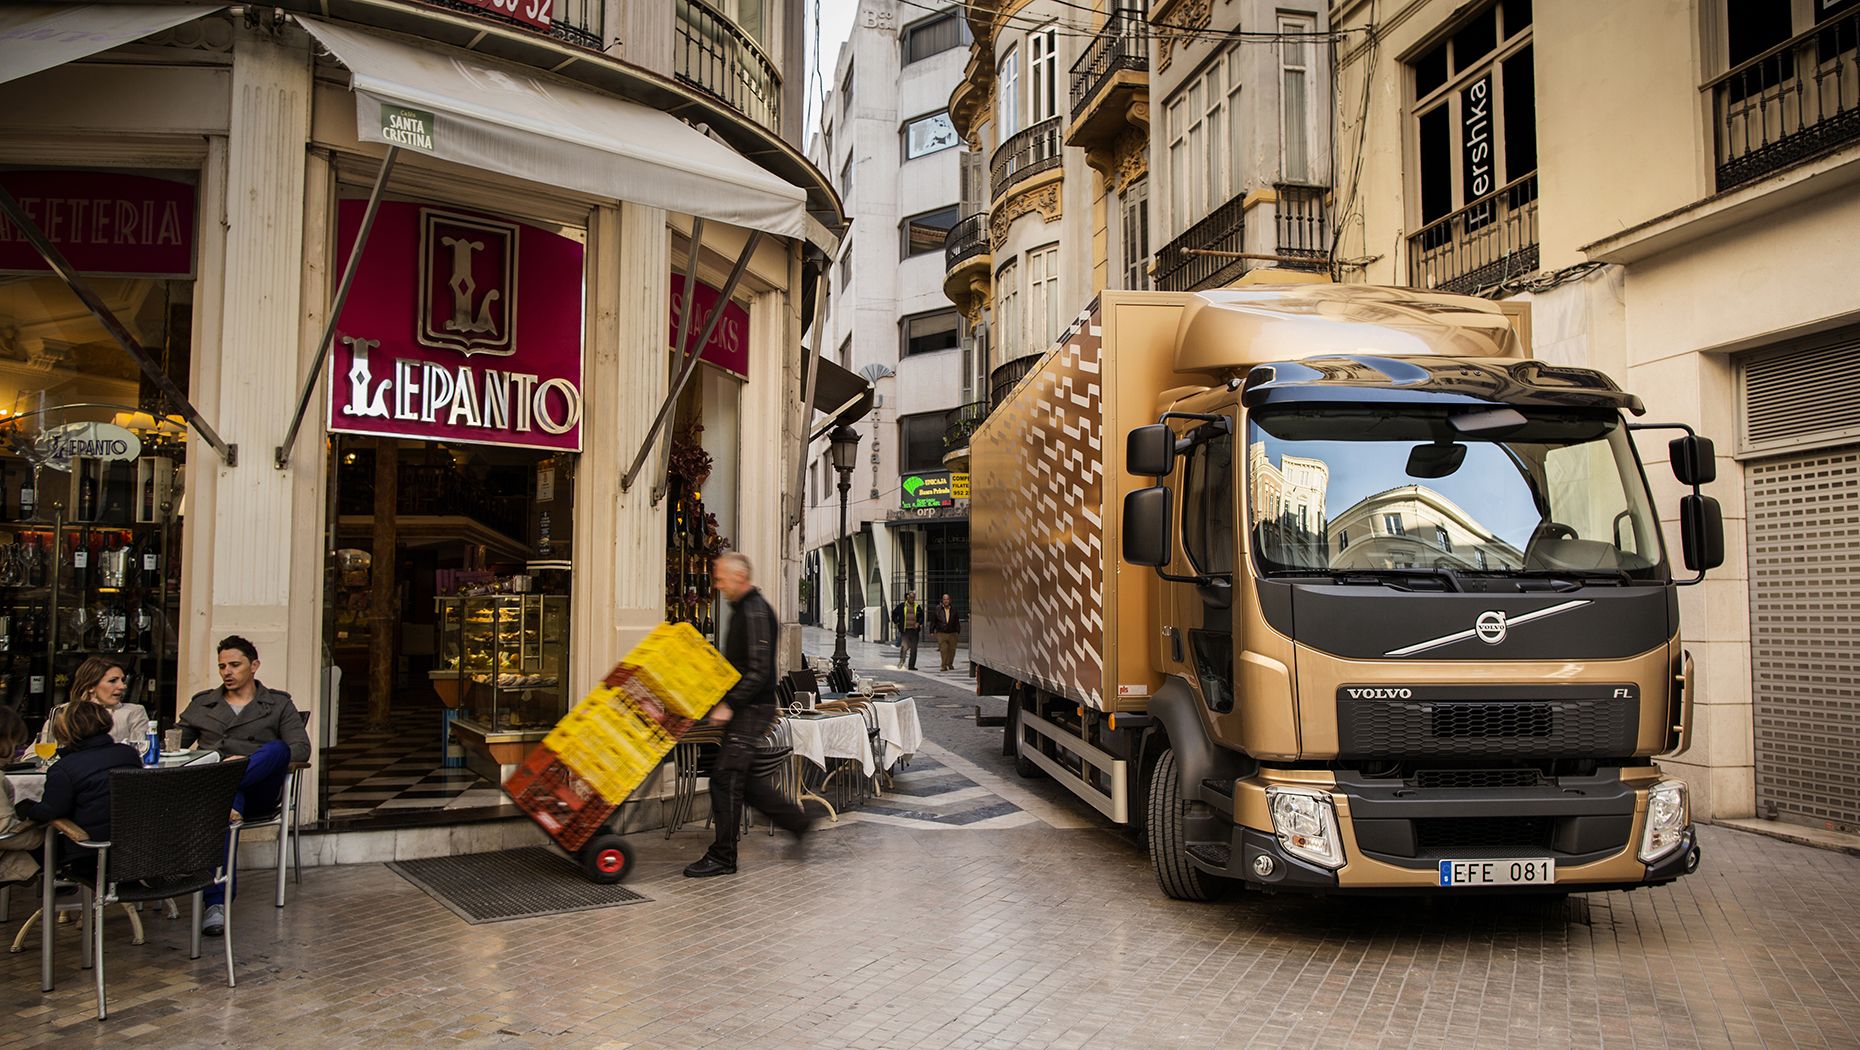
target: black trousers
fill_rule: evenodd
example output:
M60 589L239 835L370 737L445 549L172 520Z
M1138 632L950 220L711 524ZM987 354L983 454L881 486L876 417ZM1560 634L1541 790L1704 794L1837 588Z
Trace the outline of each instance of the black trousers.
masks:
M900 653L900 662L905 664L908 669L914 670L918 652L921 628L905 628L901 630Z
M799 834L807 827L807 818L799 806L782 795L770 779L751 775L751 768L758 748L777 715L773 704L756 704L736 712L726 725L720 754L710 780L710 793L715 839L707 852L710 857L724 864L735 866L744 803L754 807L785 830Z

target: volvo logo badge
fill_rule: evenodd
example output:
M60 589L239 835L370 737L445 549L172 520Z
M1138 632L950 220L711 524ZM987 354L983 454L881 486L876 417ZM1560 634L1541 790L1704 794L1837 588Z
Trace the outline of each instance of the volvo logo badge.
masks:
M1506 614L1498 609L1480 613L1475 622L1476 636L1482 641L1492 646L1504 642L1508 631Z

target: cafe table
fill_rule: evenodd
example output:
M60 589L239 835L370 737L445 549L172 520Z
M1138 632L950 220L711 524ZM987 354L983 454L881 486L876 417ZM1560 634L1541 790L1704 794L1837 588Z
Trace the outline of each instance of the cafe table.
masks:
M47 827L43 850L43 870L46 874L41 877L41 901L40 908L42 992L53 991L54 939L56 923L46 917L56 915L55 882L49 875L54 863L54 833ZM41 769L6 773L16 799L38 801L44 796L45 772ZM171 768L220 760L218 751L199 749L162 753L157 762L158 768Z
M786 719L794 754L827 771L829 759L839 758L858 762L868 779L877 767L864 715L854 712L841 713L801 711L789 713ZM818 802L827 809L831 821L838 822L837 810L829 801L803 786L800 799Z

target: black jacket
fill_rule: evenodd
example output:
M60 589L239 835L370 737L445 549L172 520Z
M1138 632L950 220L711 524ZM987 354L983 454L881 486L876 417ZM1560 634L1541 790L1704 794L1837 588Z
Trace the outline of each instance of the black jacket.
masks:
M752 587L740 600L732 603L733 614L725 636L722 653L742 676L721 701L735 711L757 704L773 705L776 701L775 680L776 651L779 623L774 611L758 589Z
M947 620L945 620L945 609L939 604L930 608L929 621L932 633L959 633L961 624L961 615L957 610L953 603L947 609Z
M79 741L62 750L60 759L48 770L42 800L18 808L21 815L40 823L49 823L56 819L70 819L80 826L93 840L106 841L110 838L110 801L109 778L111 769L140 767L142 759L131 746L115 742L107 732Z

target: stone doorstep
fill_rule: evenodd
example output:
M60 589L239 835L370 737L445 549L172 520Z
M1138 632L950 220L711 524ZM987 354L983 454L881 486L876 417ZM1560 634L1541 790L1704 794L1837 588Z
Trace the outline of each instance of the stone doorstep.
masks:
M1712 824L1799 844L1841 852L1853 856L1860 856L1860 835L1773 820L1749 818L1713 819Z
M552 842L540 827L525 816L469 823L380 829L307 830L302 833L301 862L303 867L384 862L495 851ZM617 826L623 835L665 828L670 798L643 798L622 803ZM241 842L239 854L240 871L275 871L277 860L276 829L259 829L256 840ZM709 813L708 793L700 788L692 810L699 825Z

